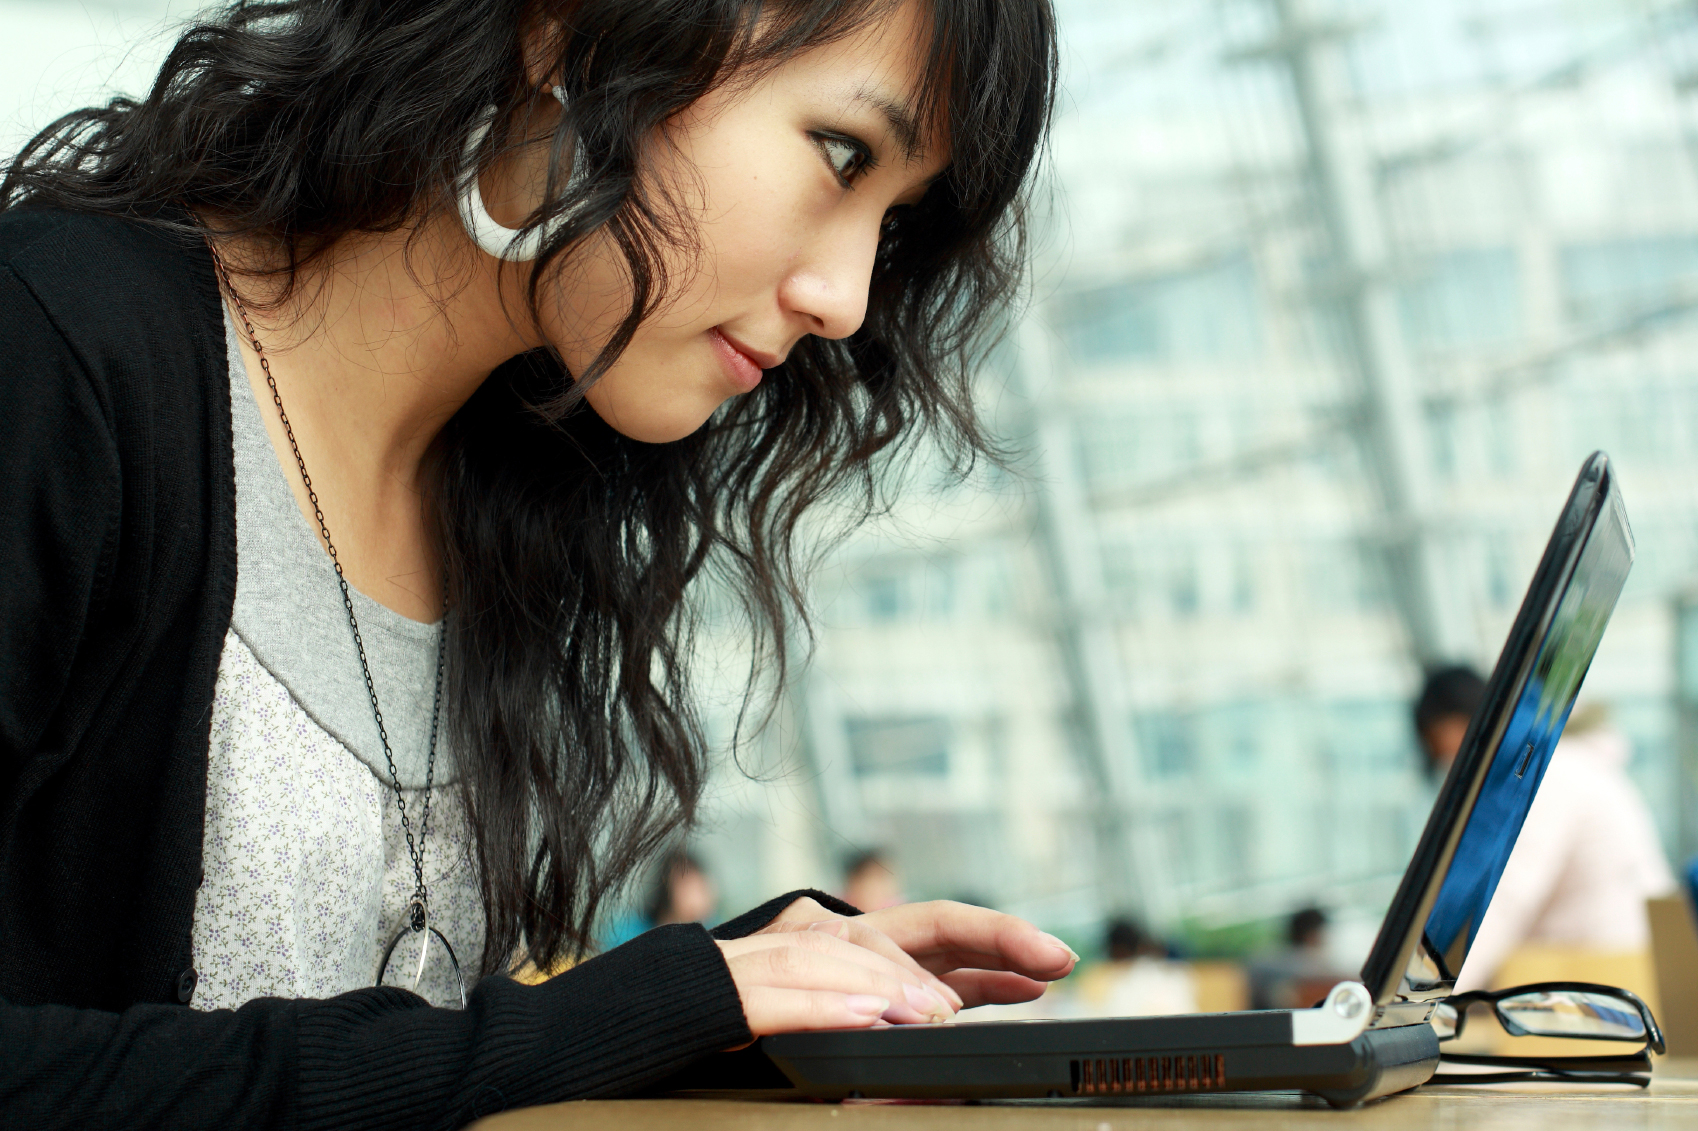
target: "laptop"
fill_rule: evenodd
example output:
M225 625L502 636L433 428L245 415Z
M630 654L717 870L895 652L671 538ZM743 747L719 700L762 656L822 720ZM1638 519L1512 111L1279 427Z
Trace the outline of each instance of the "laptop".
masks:
M708 1058L668 1084L679 1089L770 1088L812 1098L1084 1098L1298 1089L1345 1107L1417 1086L1432 1076L1440 1057L1435 1031L1426 1023L1437 1002L1451 992L1630 569L1635 547L1607 456L1596 452L1585 463L1551 536L1473 720L1357 982L1340 983L1314 1008L1153 1017L902 1026L873 1030L812 1031L766 1036L744 1051Z

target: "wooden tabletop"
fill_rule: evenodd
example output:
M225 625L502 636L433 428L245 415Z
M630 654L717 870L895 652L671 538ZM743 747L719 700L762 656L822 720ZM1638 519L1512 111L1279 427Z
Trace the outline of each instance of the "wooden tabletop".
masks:
M1238 1131L1250 1128L1266 1131L1313 1128L1457 1131L1590 1131L1620 1127L1646 1131L1698 1129L1698 1059L1660 1061L1650 1088L1575 1088L1534 1085L1486 1087L1424 1087L1349 1111L1334 1111L1317 1099L1283 1093L1138 1098L1100 1101L1038 1101L966 1105L854 1101L839 1104L760 1100L680 1099L581 1101L509 1112L477 1123L474 1131L574 1131L609 1128L619 1131L909 1131Z

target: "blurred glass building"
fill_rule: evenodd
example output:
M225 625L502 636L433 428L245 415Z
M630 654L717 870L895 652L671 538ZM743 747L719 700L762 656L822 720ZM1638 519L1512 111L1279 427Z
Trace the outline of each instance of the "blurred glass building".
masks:
M1058 0L1067 73L1040 212L1033 304L982 379L990 416L1022 456L953 488L921 463L895 511L836 550L817 575L818 655L760 736L725 756L696 849L717 873L728 911L797 885L835 886L839 863L858 848L888 848L912 897L964 897L1018 911L1081 940L1112 911L1137 911L1160 930L1208 932L1319 902L1334 909L1343 947L1362 949L1424 821L1434 790L1419 769L1408 712L1424 664L1452 659L1490 665L1580 460L1600 447L1616 460L1639 540L1639 561L1585 690L1613 708L1670 853L1698 853L1692 746L1698 721L1698 275L1698 7L1689 0ZM115 87L138 94L170 43L160 21L193 8L160 0L0 0L0 126L10 148L59 111ZM722 739L737 733L737 641L707 636L702 659L723 669L712 713Z
M818 658L786 732L803 768L770 785L727 777L708 846L727 872L770 880L824 874L849 844L889 845L914 896L975 896L1082 934L1112 910L1133 909L1164 929L1210 930L1319 901L1341 912L1344 947L1363 949L1431 806L1408 716L1424 663L1461 660L1489 668L1581 459L1601 447L1616 461L1639 539L1639 562L1585 690L1611 706L1671 854L1696 852L1691 754L1681 759L1676 604L1698 564L1698 5L1612 0L1301 3L1296 0L1063 0L1067 80L1054 140L1052 195L1031 312L985 385L1004 435L1025 445L1024 482L990 475L969 491L921 493L830 561L819 588L824 620Z

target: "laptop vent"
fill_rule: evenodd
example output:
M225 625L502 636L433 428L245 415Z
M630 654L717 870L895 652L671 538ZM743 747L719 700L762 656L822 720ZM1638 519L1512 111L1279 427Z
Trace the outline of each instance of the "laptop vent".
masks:
M1221 1087L1225 1082L1224 1055L1198 1055L1092 1059L1071 1061L1071 1072L1075 1094L1088 1095L1191 1091Z

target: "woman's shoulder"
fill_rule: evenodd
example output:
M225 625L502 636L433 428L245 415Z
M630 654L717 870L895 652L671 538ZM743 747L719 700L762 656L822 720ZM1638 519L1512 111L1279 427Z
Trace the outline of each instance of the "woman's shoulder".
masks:
M88 264L90 256L102 271L114 266L173 260L180 263L188 245L182 236L165 225L187 217L182 213L161 212L150 218L102 212L68 210L25 203L0 210L0 264L34 273L65 267L77 262Z
M205 376L225 360L222 312L210 256L195 237L166 225L175 217L160 215L165 224L125 216L24 206L0 211L0 287L10 292L0 327L9 362L39 371L35 363L51 352L63 352L86 377L103 386L122 374L126 382L156 385Z
M145 320L155 341L179 323L204 323L210 318L222 327L217 288L209 253L197 238L170 224L187 216L162 213L150 219L118 215L23 206L0 211L0 269L14 277L67 337L123 329Z

